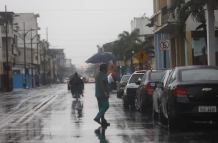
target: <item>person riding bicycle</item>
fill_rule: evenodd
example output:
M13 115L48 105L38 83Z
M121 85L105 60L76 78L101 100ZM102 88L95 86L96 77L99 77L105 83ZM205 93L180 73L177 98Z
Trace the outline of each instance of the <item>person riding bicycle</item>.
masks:
M73 76L69 83L71 86L71 92L73 96L74 99L75 97L75 95L80 95L81 93L83 97L83 95L84 83L82 79L81 79L77 73L77 71Z

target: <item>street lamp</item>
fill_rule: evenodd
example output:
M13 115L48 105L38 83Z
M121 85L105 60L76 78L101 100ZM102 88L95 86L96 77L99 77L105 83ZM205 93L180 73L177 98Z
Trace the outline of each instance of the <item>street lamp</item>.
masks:
M31 72L32 76L31 74L32 80L32 89L33 87L33 59L32 46L32 41L33 41L35 37L39 37L39 34L36 34L33 38L32 35L32 31L36 29L32 29L30 30L31 32Z
M26 87L27 82L26 79L27 79L26 76L27 71L26 66L26 44L25 40L28 33L34 29L31 29L26 32L25 31L25 22L23 22L24 31L23 29L24 33L23 32L24 36L23 38L24 42L24 66L25 80L25 89Z
M135 52L133 51L132 50L132 55L133 55L131 59L131 68L132 72L134 72L133 67L133 57Z

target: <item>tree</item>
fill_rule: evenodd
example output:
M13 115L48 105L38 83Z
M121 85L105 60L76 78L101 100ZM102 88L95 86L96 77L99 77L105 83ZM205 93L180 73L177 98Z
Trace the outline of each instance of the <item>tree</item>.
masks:
M132 52L133 50L136 54L137 53L141 50L143 50L147 55L154 54L154 47L151 43L150 41L142 41L144 42L136 43L137 42L132 43L130 47L129 48L125 50L125 58L126 62L131 59L133 55L132 56Z
M186 22L189 16L191 16L193 20L199 23L201 24L197 27L196 26L196 30L203 28L205 36L205 40L207 44L207 38L206 34L207 34L205 13L204 9L205 3L196 2L192 2L190 1L186 3L185 0L171 0L170 6L168 9L168 13L174 17L175 17L176 21L176 30L175 28L176 35L179 39L180 38L184 37L184 30L186 26Z
M124 61L126 65L126 61L127 61L125 57L126 57L125 53L126 49L130 48L131 44L137 42L135 41L141 42L141 40L139 38L139 31L137 30L135 30L130 33L126 31L125 31L122 33L118 35L119 40L115 41L112 45L112 51L119 59Z

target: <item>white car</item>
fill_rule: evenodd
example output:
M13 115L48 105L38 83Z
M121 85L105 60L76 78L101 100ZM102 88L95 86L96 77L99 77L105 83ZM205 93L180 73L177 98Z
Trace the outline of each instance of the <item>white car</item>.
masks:
M95 83L95 79L93 78L89 78L89 83Z
M124 107L128 107L130 104L134 104L135 96L136 96L136 92L138 88L139 85L136 84L137 81L140 81L146 72L146 70L142 70L140 71L135 71L130 77L125 88L122 100L123 100L123 105Z

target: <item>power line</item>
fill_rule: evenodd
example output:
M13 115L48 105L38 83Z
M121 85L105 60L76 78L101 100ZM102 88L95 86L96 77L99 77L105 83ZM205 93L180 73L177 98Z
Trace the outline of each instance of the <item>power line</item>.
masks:
M70 9L66 10L65 8L65 10L61 9L45 10L34 10L30 9L32 10L12 10L15 11L45 11L49 12L60 11L58 12L62 11L66 12L67 11L139 11L144 10L142 11L147 10L152 10L153 12L153 9Z

